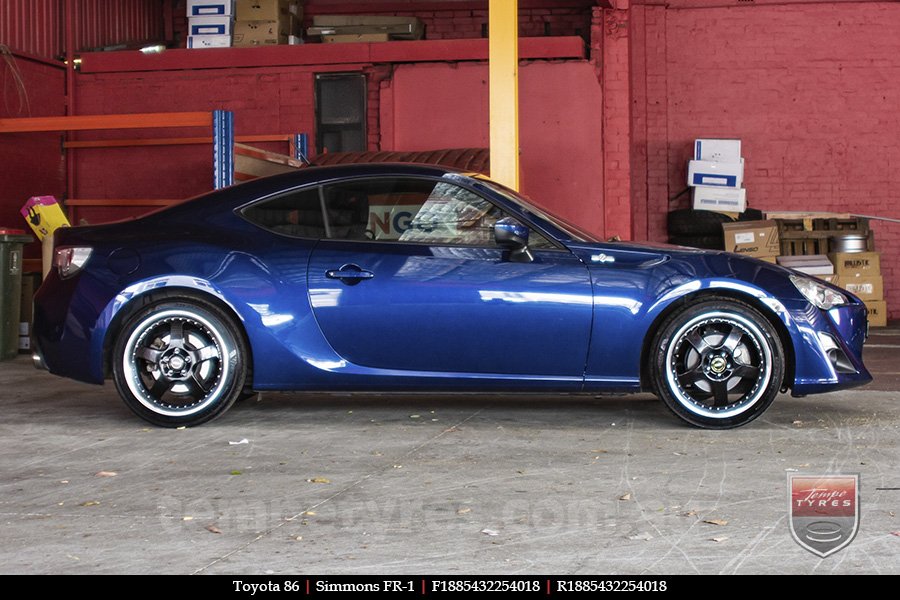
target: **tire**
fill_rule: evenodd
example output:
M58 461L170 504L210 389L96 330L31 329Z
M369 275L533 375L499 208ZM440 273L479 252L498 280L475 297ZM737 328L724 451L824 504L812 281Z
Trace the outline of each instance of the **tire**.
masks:
M142 309L129 319L118 333L112 356L114 382L119 393L128 407L141 418L155 425L166 427L196 426L214 419L227 411L244 392L247 381L247 359L249 355L244 337L231 318L216 306L194 299L162 301Z
M764 220L764 216L763 212L757 209L747 208L744 212L739 215L738 221L749 221Z
M667 223L669 236L722 236L722 223L735 222L730 216L717 212L704 210L680 209L668 213Z
M673 236L669 238L669 243L682 246L704 249L720 250L724 250L724 236L707 236Z
M657 395L676 416L695 426L710 429L727 429L742 426L752 421L767 409L781 389L784 376L784 352L779 336L770 322L756 309L739 301L727 299L710 299L690 305L668 317L659 329L650 347L661 349L651 362L651 378Z

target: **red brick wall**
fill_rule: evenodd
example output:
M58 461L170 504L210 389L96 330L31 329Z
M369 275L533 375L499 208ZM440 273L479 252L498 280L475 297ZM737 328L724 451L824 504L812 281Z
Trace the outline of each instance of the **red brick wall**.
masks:
M82 114L228 110L235 111L236 135L314 132L314 84L315 70L307 67L269 67L257 69L221 69L102 74L82 74L77 81L77 105ZM209 145L132 148L85 149L76 151L75 194L81 198L182 198L208 191L212 188L212 149ZM113 137L172 137L211 134L195 129L158 129L132 135L119 131L90 133L90 138ZM101 222L136 214L147 209L102 209L80 208L79 216L91 222ZM286 154L287 144L257 144Z
M600 151L603 123L601 116L602 92L591 65L583 61L534 61L520 67L520 149L521 189L538 203L600 235L613 235L603 209L603 155ZM381 89L381 123L382 144L385 149L410 150L489 146L487 64L482 62L454 63L418 63L397 66L392 80L385 82ZM581 102L567 104L568 97L578 97Z
M641 43L632 54L633 127L637 132L632 156L639 156L632 171L635 237L664 241L667 201L685 188L685 167L695 137L741 137L746 164L745 184L750 205L764 210L820 210L858 213L900 218L900 203L896 199L900 176L900 77L900 3L834 2L707 7L702 0L671 0L667 6L635 6L632 11L632 36ZM882 261L886 293L892 317L900 317L900 265L890 258ZM900 224L875 224L877 248L891 258L900 250ZM683 198L675 207L687 206Z
M602 180L603 184L603 196L591 201L601 201L599 208L604 212L606 225L605 236L632 239L631 181L631 131L630 60L629 11L625 9L609 9L593 8L591 43L592 62L602 87L602 104L594 109L599 109L602 116L603 129L599 142L603 158Z

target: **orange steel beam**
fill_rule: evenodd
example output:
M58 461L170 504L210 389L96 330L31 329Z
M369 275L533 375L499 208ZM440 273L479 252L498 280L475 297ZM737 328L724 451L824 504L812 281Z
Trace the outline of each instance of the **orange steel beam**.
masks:
M178 138L155 138L133 139L86 140L65 142L63 148L94 148L119 147L178 145L191 145L210 144L214 141L212 137L182 137ZM292 136L285 134L275 135L254 135L236 136L235 141L241 143L277 142L290 142Z
M53 117L9 118L0 119L0 133L41 132L95 130L174 127L211 127L213 118L211 112L177 112L173 113L147 113L104 115L84 115Z

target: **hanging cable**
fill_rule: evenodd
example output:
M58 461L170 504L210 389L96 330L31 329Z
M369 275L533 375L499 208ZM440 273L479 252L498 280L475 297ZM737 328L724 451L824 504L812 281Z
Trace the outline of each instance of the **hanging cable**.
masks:
M3 82L3 97L4 107L8 116L22 116L23 112L27 116L31 117L30 103L25 83L22 75L11 49L6 44L0 44L0 54L8 68L4 73ZM8 78L11 77L17 93L18 99L18 106L14 112L10 106Z

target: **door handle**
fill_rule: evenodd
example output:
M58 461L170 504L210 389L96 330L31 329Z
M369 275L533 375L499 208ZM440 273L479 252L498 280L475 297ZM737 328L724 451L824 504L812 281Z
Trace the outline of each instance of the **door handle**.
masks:
M371 279L374 277L374 273L363 269L357 265L353 264L347 264L338 269L326 270L325 276L330 279L337 279L348 285L354 285L364 280Z

